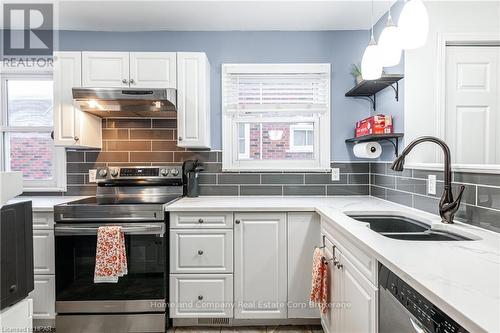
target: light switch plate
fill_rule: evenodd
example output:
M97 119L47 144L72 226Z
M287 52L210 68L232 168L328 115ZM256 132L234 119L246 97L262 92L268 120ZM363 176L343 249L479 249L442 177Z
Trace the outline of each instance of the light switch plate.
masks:
M340 169L338 168L331 168L331 180L334 181L340 181Z
M437 194L436 193L436 175L428 175L427 189L427 193L433 195Z
M89 172L88 177L89 175L89 183L96 183L96 181L97 169L90 169Z

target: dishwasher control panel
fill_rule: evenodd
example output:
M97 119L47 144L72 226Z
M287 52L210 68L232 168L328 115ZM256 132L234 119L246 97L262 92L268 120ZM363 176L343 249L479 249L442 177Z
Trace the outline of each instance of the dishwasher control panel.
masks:
M386 267L379 263L379 287L385 289L409 312L413 315L428 332L437 333L470 333L433 304Z

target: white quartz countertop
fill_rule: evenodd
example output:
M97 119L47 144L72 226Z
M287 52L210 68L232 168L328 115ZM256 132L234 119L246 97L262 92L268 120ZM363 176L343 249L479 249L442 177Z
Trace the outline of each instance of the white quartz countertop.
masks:
M32 205L33 211L53 211L54 205L62 204L68 202L82 199L88 196L19 196L8 201L7 204L15 203L25 201L32 201Z
M500 234L495 233L462 223L447 225L441 223L438 216L376 198L363 196L359 197L211 197L183 198L166 207L168 211L315 211L321 215L327 223L332 223L354 242L398 275L428 299L472 333L481 332L500 332ZM421 220L437 229L444 229L473 238L473 241L457 241L443 242L398 240L385 237L367 228L365 224L354 220L345 214L350 212L362 214L371 212L399 214Z

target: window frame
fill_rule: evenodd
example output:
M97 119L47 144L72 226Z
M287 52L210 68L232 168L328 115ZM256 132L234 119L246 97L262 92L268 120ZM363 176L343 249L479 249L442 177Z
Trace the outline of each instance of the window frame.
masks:
M0 86L0 171L6 171L8 168L7 164L10 158L7 155L8 149L4 149L8 143L5 139L8 133L44 133L54 131L54 126L9 126L8 121L7 81L12 80L53 80L53 76L51 72L28 72L24 71L14 72L11 71L7 73L1 73ZM67 190L66 173L66 155L64 147L58 147L54 145L53 174L54 176L52 180L23 180L23 192L64 192Z
M307 144L307 132L311 131L315 131L314 130L310 125L296 124L297 125L290 125L290 147L289 151L292 152L300 152L309 153L314 152L314 142L313 145L295 145L295 131L304 131L306 136L305 140Z
M264 171L295 171L324 172L330 170L331 156L330 146L331 128L331 67L329 63L287 63L285 64L222 64L221 80L222 84L221 94L222 110L222 171L234 172L247 171L253 172ZM325 87L326 95L326 106L324 111L308 110L307 113L314 113L314 117L293 118L293 122L312 122L317 133L314 137L315 156L314 160L238 160L238 150L239 136L236 136L239 123L236 116L232 115L225 104L226 98L226 78L233 73L278 74L322 74L328 77ZM261 119L265 123L267 119L273 119L272 115Z

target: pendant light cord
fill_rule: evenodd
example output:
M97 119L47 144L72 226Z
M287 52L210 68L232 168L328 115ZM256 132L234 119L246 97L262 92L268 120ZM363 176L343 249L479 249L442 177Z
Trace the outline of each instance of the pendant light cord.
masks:
M374 30L373 23L373 8L374 0L372 0L371 3L371 40L375 38L374 37L373 30Z

